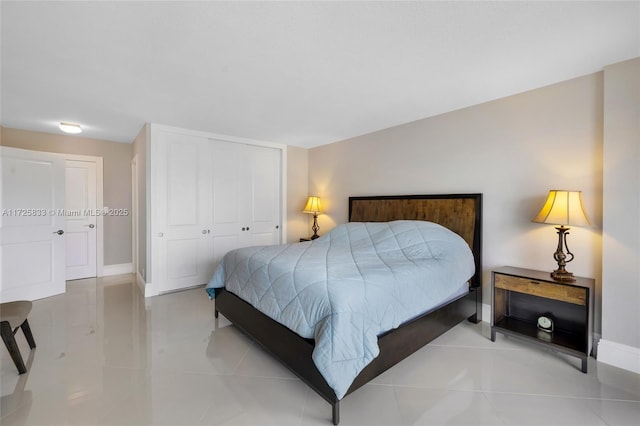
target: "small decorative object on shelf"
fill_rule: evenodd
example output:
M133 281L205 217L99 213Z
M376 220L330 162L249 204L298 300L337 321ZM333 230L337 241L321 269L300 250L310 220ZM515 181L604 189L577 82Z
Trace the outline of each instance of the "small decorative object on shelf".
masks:
M575 281L574 274L566 270L566 264L572 261L574 257L567 244L567 236L570 228L565 225L580 226L591 226L590 222L585 212L583 204L581 191L550 190L544 205L536 217L531 221L539 223L555 224L558 236L558 243L554 257L559 267L551 273L551 277L557 280L568 281ZM565 247L567 252L563 252Z
M592 349L592 311L595 280L576 276L572 282L550 278L548 272L511 267L502 267L492 271L491 291L492 299L491 340L495 341L497 332L509 336L520 338L581 359L581 371L587 373L587 361Z
M543 316L545 315L538 317L537 323L538 329L549 333L553 332L553 320L548 316Z
M313 214L313 220L314 218L312 229L314 233L310 238L312 240L319 238L318 231L320 229L317 222L317 218L320 213L321 215L323 211L321 205L320 198L316 196L310 196L304 209L302 213Z

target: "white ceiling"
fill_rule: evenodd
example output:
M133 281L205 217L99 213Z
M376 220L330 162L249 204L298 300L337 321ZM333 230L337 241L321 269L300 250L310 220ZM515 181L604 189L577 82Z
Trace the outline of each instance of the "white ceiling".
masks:
M1 123L6 127L56 133L58 121L80 122L86 137L130 143L145 122L150 122L305 147L318 146L599 71L609 64L640 56L640 2L404 2L388 1L366 2L1 2Z

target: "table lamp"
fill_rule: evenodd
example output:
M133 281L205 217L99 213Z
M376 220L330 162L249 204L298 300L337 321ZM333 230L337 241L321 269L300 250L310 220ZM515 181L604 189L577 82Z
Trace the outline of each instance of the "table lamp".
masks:
M532 222L557 225L558 243L557 248L554 254L554 258L558 264L558 268L551 273L551 277L557 280L566 281L575 281L574 275L566 270L566 264L572 261L574 257L567 245L568 225L575 226L592 226L585 212L583 204L581 191L550 190L546 201L537 216L532 219ZM567 252L563 252L565 247Z
M312 229L314 233L310 238L312 240L319 238L318 231L320 229L317 223L317 216L322 213L322 208L320 198L316 196L309 196L305 207L302 213L313 214L314 219Z

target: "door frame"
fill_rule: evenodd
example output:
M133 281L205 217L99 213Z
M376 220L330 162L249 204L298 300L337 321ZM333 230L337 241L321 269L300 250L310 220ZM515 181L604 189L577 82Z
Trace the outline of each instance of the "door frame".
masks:
M96 209L100 211L104 209L103 194L103 157L83 155L67 154L59 154L66 160L82 161L95 163L96 167ZM96 236L96 277L103 277L104 267L104 221L102 215L98 215L96 219L96 225L97 229Z
M132 199L131 203L132 237L132 271L134 275L136 283L143 294L145 294L145 281L139 269L139 265L140 261L139 252L140 243L139 236L140 199L139 182L139 158L138 154L134 154L131 160L131 167Z

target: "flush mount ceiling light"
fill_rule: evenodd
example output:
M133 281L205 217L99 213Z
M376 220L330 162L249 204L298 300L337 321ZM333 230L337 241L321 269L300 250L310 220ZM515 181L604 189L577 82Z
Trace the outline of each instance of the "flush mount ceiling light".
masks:
M80 125L72 123L60 122L59 125L60 130L61 130L66 133L75 134L81 133L82 130Z

